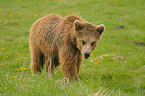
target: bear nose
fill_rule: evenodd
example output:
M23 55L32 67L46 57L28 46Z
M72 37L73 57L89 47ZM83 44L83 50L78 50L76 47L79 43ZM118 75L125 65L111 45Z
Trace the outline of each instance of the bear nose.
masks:
M89 52L85 52L84 55L85 59L89 59L87 58L91 55L90 54Z

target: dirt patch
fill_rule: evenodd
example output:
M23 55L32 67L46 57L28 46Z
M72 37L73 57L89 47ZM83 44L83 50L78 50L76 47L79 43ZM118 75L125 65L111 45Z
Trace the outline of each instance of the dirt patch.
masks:
M145 42L141 41L132 41L132 43L138 46L145 46Z
M112 58L115 60L126 60L128 58L126 57L121 56L117 56Z
M103 57L113 56L116 54L109 55L111 54L104 54L100 56L100 59L105 58Z
M121 26L117 26L112 29L124 29L125 28L124 25L119 25Z
M110 6L115 6L115 4L110 4Z
M104 54L100 56L98 57L100 58L96 58L99 60L104 58L109 57L114 60L124 60L128 59L128 57L122 56L116 56L116 54Z
M145 46L145 42L143 41L135 41L131 40L133 41L129 40L125 40L123 41L128 42L134 44L138 46Z
M137 50L135 51L141 50L145 50L145 48L141 49L138 48L134 50Z

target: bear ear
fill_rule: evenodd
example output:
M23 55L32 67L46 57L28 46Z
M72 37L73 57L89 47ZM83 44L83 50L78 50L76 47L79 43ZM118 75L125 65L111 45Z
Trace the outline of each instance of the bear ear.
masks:
M75 28L76 30L80 30L83 29L84 26L83 26L79 20L75 20L74 23Z
M102 23L101 25L98 25L96 31L97 31L101 34L100 35L105 31L105 27Z

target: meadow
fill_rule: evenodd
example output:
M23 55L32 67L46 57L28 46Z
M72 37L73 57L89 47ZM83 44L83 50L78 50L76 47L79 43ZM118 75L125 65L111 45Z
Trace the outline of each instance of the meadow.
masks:
M145 0L0 0L0 96L94 96L96 93L96 96L106 95L117 96L145 96L145 22ZM106 29L96 49L92 53L88 60L83 60L78 77L79 77L80 81L66 81L63 79L63 75L59 66L55 71L54 77L50 77L50 76L43 73L39 75L31 75L30 64L29 37L29 30L32 24L38 19L50 13L56 13L64 17L70 14L75 14L80 16L84 19L96 25L103 24L105 25Z

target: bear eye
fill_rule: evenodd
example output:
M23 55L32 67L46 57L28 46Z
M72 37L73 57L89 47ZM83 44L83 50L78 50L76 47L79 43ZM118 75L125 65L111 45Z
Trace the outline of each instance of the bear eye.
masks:
M87 43L84 41L82 41L82 45L85 45Z
M91 44L93 47L96 42L97 41L95 41L91 43Z

